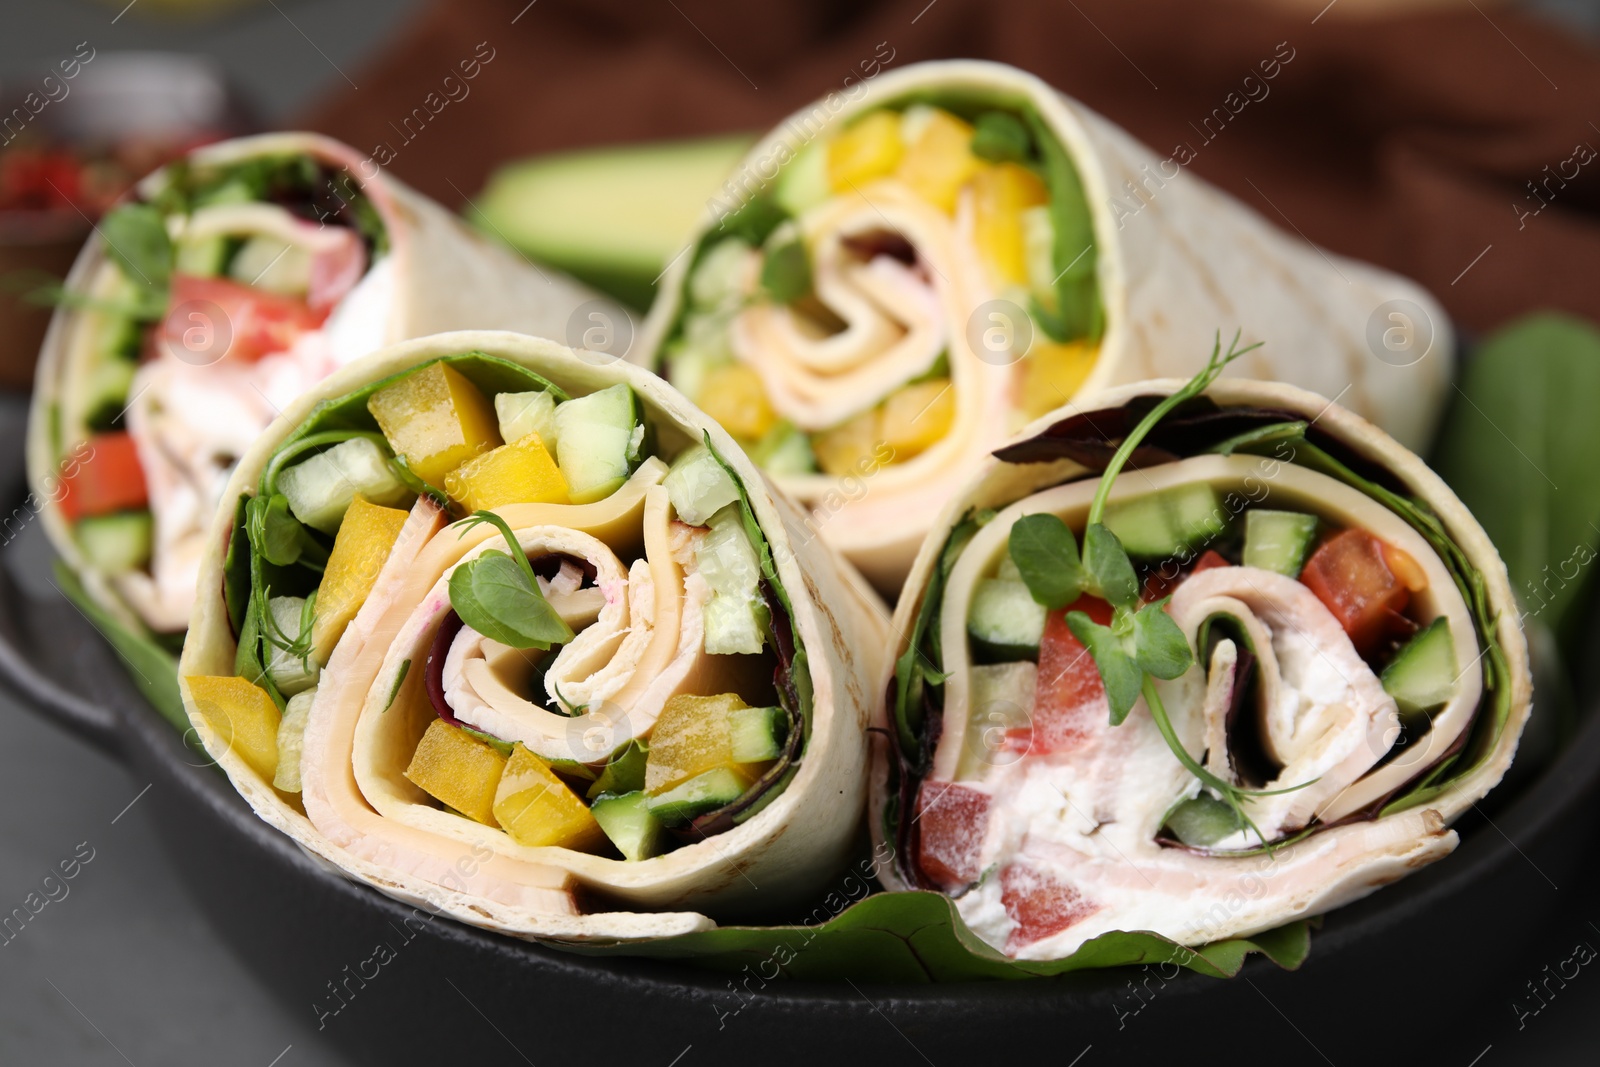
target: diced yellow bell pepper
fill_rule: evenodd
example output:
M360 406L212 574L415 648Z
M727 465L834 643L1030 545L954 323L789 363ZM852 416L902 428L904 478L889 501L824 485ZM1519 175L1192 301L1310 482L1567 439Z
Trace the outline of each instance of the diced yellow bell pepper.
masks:
M747 441L759 440L779 419L768 399L759 375L750 367L742 363L731 363L713 370L706 377L697 399L699 406L733 435Z
M538 433L533 432L518 440L477 456L445 476L444 486L448 494L469 512L494 508L513 503L570 503L567 483L556 462L550 455Z
M732 713L748 707L736 693L708 696L681 694L668 699L650 735L645 774L645 791L656 796L702 773L719 768L726 768L752 783L768 763L739 763L733 755Z
M313 655L318 663L326 665L338 641L369 595L380 571L392 550L407 519L407 511L372 504L358 493L353 499L338 530L318 591L313 626Z
M830 187L834 192L845 191L893 172L905 152L900 133L900 115L894 111L880 110L869 114L850 126L833 139L828 148L827 169Z
M821 472L836 476L861 475L870 469L879 446L883 443L878 408L871 408L852 417L835 427L813 434L810 441Z
M896 459L902 462L927 449L947 434L954 420L956 405L955 392L948 378L936 378L905 386L889 396L882 407L879 430L883 440L895 451Z
M971 151L973 127L948 112L935 109L915 143L907 147L895 175L921 197L945 212L953 214L961 188L975 176L981 162Z
M502 776L494 799L493 812L500 824L515 841L528 847L555 846L581 850L593 849L605 836L586 804L537 756L519 743L515 748Z
M973 179L974 207L974 239L980 256L1001 284L1025 284L1029 281L1027 252L1022 217L1024 210L1048 203L1048 191L1039 177L1025 167L1008 162L981 168Z
M500 445L497 416L492 404L476 386L454 368L436 361L372 395L367 405L394 451L404 457L411 470L426 482L439 487L447 474L473 457Z
M267 691L244 678L235 676L190 676L186 678L191 698L223 746L235 752L266 781L271 782L275 776L278 760L278 730L281 716L277 706Z
M493 811L498 786L508 759L486 743L437 718L428 727L419 743L405 772L405 777L434 797L464 815L489 826L498 826Z
M1030 421L1067 403L1087 379L1095 364L1099 349L1095 343L1084 341L1055 343L1037 331L1030 349L1022 362L1020 406Z

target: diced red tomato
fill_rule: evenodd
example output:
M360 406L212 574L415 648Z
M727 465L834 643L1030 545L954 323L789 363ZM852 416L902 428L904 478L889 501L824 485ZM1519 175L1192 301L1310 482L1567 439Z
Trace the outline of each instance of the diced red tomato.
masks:
M1187 577L1213 568L1232 566L1230 562L1215 550L1207 549L1187 572L1181 571L1171 578L1163 575L1160 570L1152 571L1147 577L1142 593L1142 601L1146 603L1152 602L1172 594Z
M131 437L126 431L93 435L64 465L60 506L68 521L124 510L144 508L148 505L148 493L144 473Z
M1393 630L1396 618L1409 602L1412 593L1426 586L1426 576L1418 563L1407 554L1363 530L1347 529L1327 540L1312 553L1299 578L1339 620L1359 652L1368 653Z
M1059 933L1099 910L1099 905L1088 899L1073 885L1023 860L1006 866L1000 871L1002 905L1016 925L1008 937L1007 951L1013 953L1021 948Z
M321 327L327 311L313 311L304 301L258 289L223 278L204 278L180 274L173 277L168 313L160 334L169 350L193 363L208 364L227 356L252 361L269 354L288 350L301 334Z
M918 863L924 874L933 881L948 888L957 888L974 882L979 875L979 858L988 820L990 797L988 793L952 782L925 780L920 786L917 799Z
M1041 641L1036 690L1030 726L1006 731L1006 748L1039 754L1066 751L1080 745L1108 720L1109 711L1103 684L1094 660L1069 629L1064 617L1070 611L1083 611L1102 626L1110 623L1113 614L1109 603L1085 595L1065 609L1049 613Z

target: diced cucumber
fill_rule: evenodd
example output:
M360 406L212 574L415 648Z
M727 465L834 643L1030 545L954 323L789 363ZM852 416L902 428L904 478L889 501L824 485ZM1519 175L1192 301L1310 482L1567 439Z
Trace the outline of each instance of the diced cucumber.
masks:
M656 796L647 798L647 810L667 825L678 825L731 803L739 798L747 787L746 779L728 767L718 767L702 773Z
M1381 675L1382 687L1395 699L1403 723L1412 728L1424 726L1429 721L1428 713L1446 704L1454 693L1459 673L1454 642L1447 619L1441 616L1417 633L1399 651Z
M1169 488L1110 505L1105 512L1105 523L1118 538L1129 555L1141 559L1158 559L1175 555L1202 546L1222 533L1227 528L1227 516L1217 491L1207 483L1192 483Z
M1007 553L998 565L996 577L1001 579L1021 581L1021 572L1014 559Z
M494 400L499 432L502 440L507 443L517 442L531 433L538 433L547 452L554 456L557 446L555 411L557 404L554 396L546 391L496 394Z
M1168 812L1165 825L1178 840L1193 847L1208 847L1238 832L1243 826L1234 810L1225 802L1204 793L1195 797L1181 801Z
M635 739L625 746L621 752L614 756L587 790L587 796L591 801L603 794L623 794L644 789L648 747L645 742Z
M639 402L629 387L620 383L606 389L559 404L555 410L558 464L568 484L570 498L574 504L589 503L607 497L629 477L642 458L644 427Z
M176 273L199 277L216 277L226 272L237 241L225 235L216 235L197 239L179 240L175 250L174 269Z
M1031 714L1036 694L1038 667L1028 660L1003 663L973 666L969 673L968 719L961 756L958 762L956 777L958 781L981 779L986 767L1013 763L1025 753L1025 749L1005 748L1005 734L1012 730L1022 730L1031 726Z
M705 445L695 445L676 458L663 483L679 519L693 526L705 525L716 512L739 499L738 486Z
M1034 600L1024 582L1009 578L981 579L976 585L968 613L967 628L977 650L991 658L1006 660L1037 658L1048 609Z
M828 169L828 144L819 137L803 148L781 171L776 181L773 196L775 201L792 216L798 216L811 207L826 200L832 192Z
M595 799L590 812L607 836L627 860L640 860L652 857L660 852L664 827L662 820L651 811L651 799L640 790L622 794L607 794Z
M1298 578L1318 529L1319 518L1311 514L1254 508L1246 513L1243 565L1277 572L1292 578Z
M136 365L140 357L144 339L144 323L130 316L107 311L103 317L96 341L96 354L103 359L120 361Z
M304 247L290 244L268 236L253 236L243 242L227 267L230 276L241 283L281 295L300 296L308 292L310 286L312 257Z
M124 573L142 567L150 558L152 542L152 514L145 509L82 518L76 525L75 532L80 547L90 566L104 574Z
M753 654L761 651L770 614L759 587L762 575L756 552L745 531L739 504L730 504L711 517L710 530L695 549L698 571L712 589L712 597L704 607L704 650L710 654Z
M732 758L738 763L758 763L776 759L782 750L788 727L788 716L780 707L738 708L729 714Z
M1054 267L1055 233L1051 207L1047 204L1025 209L1020 214L1029 294L1050 311L1055 311L1057 304L1055 280L1059 272Z
M84 383L86 402L84 410L86 423L91 430L102 432L112 430L127 408L133 380L138 367L137 363L117 357L96 362Z
M742 273L753 251L748 243L736 237L730 237L719 242L707 250L700 258L688 280L688 294L692 308L703 310L718 310L742 300Z
M335 533L355 495L359 493L372 503L391 507L407 499L411 493L392 470L387 452L370 438L352 438L286 468L279 474L277 488L288 500L291 511L302 523L326 533Z
M267 672L272 681L285 696L291 696L316 686L320 672L320 666L309 654L303 658L284 649L272 639L265 642L270 650ZM298 641L304 637L308 650L311 620L305 610L306 599L298 597L271 597L267 604L276 630L272 637L279 640Z
M297 793L302 791L301 766L304 733L315 695L315 687L289 697L277 732L278 763L273 782L274 787L285 792Z
M789 422L780 422L772 427L749 453L752 460L771 475L797 475L815 473L818 468L816 458L808 436Z

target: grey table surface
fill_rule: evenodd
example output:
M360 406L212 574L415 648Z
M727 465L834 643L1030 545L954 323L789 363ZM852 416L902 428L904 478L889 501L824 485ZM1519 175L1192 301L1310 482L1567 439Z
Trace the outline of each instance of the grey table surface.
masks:
M310 1010L294 1011L273 999L197 913L190 889L178 880L140 803L148 784L36 717L8 694L0 691L0 917L24 907L28 920L0 930L0 1064L111 1065L334 1067L347 1062L320 1039ZM286 0L254 5L220 21L184 27L125 14L114 22L123 1L63 0L25 5L8 0L0 33L0 69L38 61L88 39L99 49L158 48L209 55L221 62L256 111L271 123L323 92L343 91L344 76L382 44L421 0ZM1578 940L1600 947L1600 865L1592 862L1582 883L1564 886L1544 931L1529 941L1524 971L1482 976L1483 1011L1502 1017L1465 1015L1448 1025L1484 1030L1486 1048L1469 1067L1509 1063L1592 1064L1600 1023L1600 977L1583 971L1508 1038L1505 1022L1543 966L1569 959ZM0 550L0 562L24 579L36 577L47 552L35 532ZM1600 4L1587 0L1550 0L1540 5L1585 32L1600 28ZM0 396L0 426L25 415L19 400Z

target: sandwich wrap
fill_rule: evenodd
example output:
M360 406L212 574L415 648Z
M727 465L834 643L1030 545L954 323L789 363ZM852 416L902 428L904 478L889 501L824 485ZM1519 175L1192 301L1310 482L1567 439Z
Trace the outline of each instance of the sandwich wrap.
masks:
M709 929L717 917L783 909L836 873L858 831L865 791L866 724L887 644L887 614L858 576L803 528L725 433L659 379L620 361L512 333L464 331L405 342L345 367L295 401L242 458L211 530L179 671L186 710L210 753L261 817L356 880L469 923L529 938L622 941ZM397 472L411 491L396 495L382 487Z
M1531 707L1527 650L1503 564L1481 528L1442 481L1413 453L1353 412L1292 386L1223 378L1158 421L1112 484L1103 520L1137 567L1124 580L1140 621L1124 628L1090 582L1062 588L1062 537L1081 536L1112 453L1178 382L1142 383L1105 392L1087 412L1050 415L1001 448L951 501L919 554L894 621L900 635L875 744L870 822L878 841L894 843L898 861L886 884L946 892L971 930L1015 959L1057 960L1107 931L1150 931L1187 946L1257 933L1343 905L1450 853L1458 839L1448 826L1506 773ZM1122 671L1149 669L1152 688L1131 689L1119 721L1107 693L1121 655ZM1194 658L1151 653L1144 640L1165 627Z
M666 275L635 352L743 441L780 487L811 509L813 524L882 590L897 590L955 479L965 479L986 455L1033 418L1117 384L1193 373L1214 330L1244 323L1247 341L1266 341L1229 373L1284 381L1334 396L1414 449L1429 440L1450 381L1453 341L1444 313L1422 289L1401 277L1320 250L1188 172L1194 149L1182 144L1166 157L1032 75L990 62L940 60L889 72L830 95L787 119L756 145L710 205L699 231Z
M291 400L344 363L400 340L465 327L512 329L544 336L565 336L572 315L595 294L482 238L438 204L400 183L347 145L310 133L275 133L204 146L148 176L124 202L107 214L73 266L41 352L26 451L30 483L45 530L94 601L135 634L179 635L188 617L209 521L237 458Z

